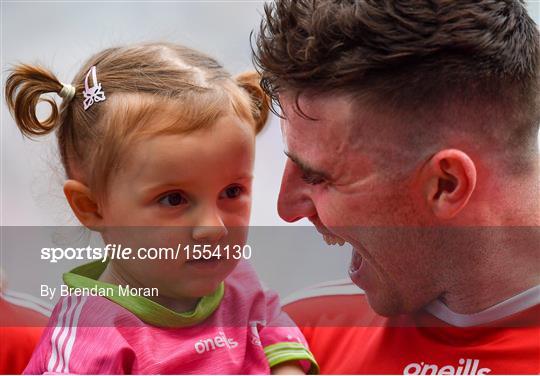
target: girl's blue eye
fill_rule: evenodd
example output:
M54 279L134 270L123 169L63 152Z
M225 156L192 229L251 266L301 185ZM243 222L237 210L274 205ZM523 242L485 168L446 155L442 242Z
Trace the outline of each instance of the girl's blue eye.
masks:
M235 185L234 186L230 186L225 189L220 196L222 198L234 199L242 194L244 190L241 186Z
M183 197L181 193L177 192L174 192L162 197L159 201L162 205L169 206L176 206L181 205L187 203L187 200Z

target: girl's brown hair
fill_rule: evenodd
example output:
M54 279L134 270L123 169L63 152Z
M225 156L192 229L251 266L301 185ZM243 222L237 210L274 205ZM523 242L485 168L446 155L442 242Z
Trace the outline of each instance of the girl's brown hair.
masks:
M88 60L74 78L75 95L70 101L64 100L59 107L52 98L43 98L44 94L55 93L59 94L64 86L53 73L42 67L30 65L19 65L13 68L6 82L5 94L8 106L19 128L24 135L32 138L56 130L61 159L68 178L76 179L86 184L99 198L105 192L110 175L120 164L123 153L139 136L147 134L188 132L212 125L220 117L232 111L240 118L252 125L256 134L264 127L268 117L269 101L259 85L259 75L254 72L248 72L240 75L235 79L215 60L202 53L186 47L167 43L152 43L106 49ZM83 102L84 77L92 66L96 66L98 79L107 97L105 101L96 103L84 111ZM155 124L152 120L159 112L172 109L179 115L169 122ZM51 109L50 117L42 121L37 118L36 107L40 101L49 102Z

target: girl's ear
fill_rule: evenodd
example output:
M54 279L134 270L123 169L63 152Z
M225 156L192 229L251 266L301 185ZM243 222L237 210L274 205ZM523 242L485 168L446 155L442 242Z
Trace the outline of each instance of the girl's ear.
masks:
M270 107L270 98L265 93L260 84L260 75L254 71L249 71L240 74L235 79L237 84L249 94L250 98L252 115L255 121L255 131L257 135L264 127L268 119Z
M89 188L79 181L70 179L65 182L64 187L64 193L71 208L78 219L84 226L92 230L96 230L103 226L103 216L102 218L100 207L98 203L93 197Z

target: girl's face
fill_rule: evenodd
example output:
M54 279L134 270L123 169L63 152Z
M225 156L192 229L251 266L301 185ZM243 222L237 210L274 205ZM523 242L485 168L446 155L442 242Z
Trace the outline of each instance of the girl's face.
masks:
M251 189L255 134L249 124L232 115L221 117L212 127L185 134L156 136L143 139L129 150L118 173L112 177L108 191L107 202L101 213L104 227L102 234L105 242L132 248L133 259L118 261L113 261L115 270L130 284L148 287L157 287L161 298L198 297L212 293L234 268L238 261L233 258L233 247L245 245L251 205ZM196 256L195 243L212 251L221 249L221 260L214 257L207 261L188 259L186 247ZM155 255L155 251L138 253L139 248L170 248L175 251L162 251L161 259L149 260ZM230 250L228 259L224 249L228 244Z

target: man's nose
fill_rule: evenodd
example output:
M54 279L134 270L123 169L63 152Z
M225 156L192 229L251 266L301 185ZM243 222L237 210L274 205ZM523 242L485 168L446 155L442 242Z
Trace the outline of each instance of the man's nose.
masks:
M294 222L305 217L308 218L313 216L317 213L316 208L309 195L309 186L301 179L301 173L291 160L287 160L282 180L278 201L278 212L281 218L288 222Z
M200 219L197 224L193 229L192 234L192 238L197 241L201 241L216 242L228 234L228 231L221 217L217 208L205 208L201 214Z

